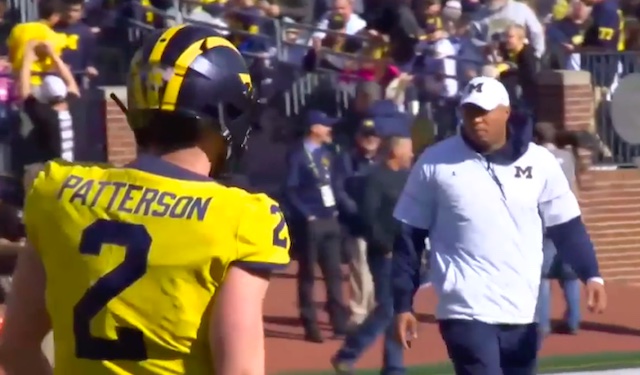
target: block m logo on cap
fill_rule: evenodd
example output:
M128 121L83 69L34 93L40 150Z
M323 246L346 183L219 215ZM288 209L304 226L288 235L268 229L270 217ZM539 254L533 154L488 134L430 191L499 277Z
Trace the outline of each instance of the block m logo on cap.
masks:
M475 84L471 83L469 85L469 90L468 88L469 93L475 92L480 93L482 93L483 84L485 84L482 82L480 83Z

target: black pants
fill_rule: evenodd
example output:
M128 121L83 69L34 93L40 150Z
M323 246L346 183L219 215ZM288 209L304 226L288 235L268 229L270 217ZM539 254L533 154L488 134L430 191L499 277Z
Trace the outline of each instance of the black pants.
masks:
M346 324L346 310L343 303L342 289L341 254L341 234L340 227L336 218L322 218L307 223L306 230L306 244L301 250L298 256L299 267L298 272L298 288L300 315L305 329L310 329L317 325L316 307L313 298L314 274L314 268L316 261L319 265L324 277L327 293L327 303L326 307L329 314L331 323L335 331L344 331Z

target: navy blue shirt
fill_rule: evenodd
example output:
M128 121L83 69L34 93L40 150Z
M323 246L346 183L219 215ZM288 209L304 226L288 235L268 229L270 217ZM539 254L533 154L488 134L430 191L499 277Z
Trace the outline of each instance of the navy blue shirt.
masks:
M616 0L605 0L594 5L592 11L592 16L593 22L585 36L584 45L603 48L610 51L614 51L618 50L618 46L621 36L621 23L622 21L618 3Z
M338 212L338 205L345 201L346 195L343 188L338 184L339 176L339 168L336 164L336 153L328 147L316 145L308 142L304 142L293 150L288 156L288 170L285 194L290 205L297 215L307 218L311 217L324 218L336 216ZM332 191L336 204L327 208L322 197L321 187L328 186Z
M366 178L373 166L377 164L376 158L368 158L356 150L352 152L340 154L339 158L343 169L340 175L338 183L344 187L346 198L339 207L341 222L345 225L352 235L359 236L364 235L364 227L359 212L359 208L361 205L364 192L364 185Z
M62 53L62 59L70 68L74 75L85 71L87 67L92 66L92 62L94 57L95 45L95 37L89 26L82 22L69 25L60 24L55 26L54 30L59 33L66 35L67 44Z
M583 41L583 25L576 22L569 17L564 18L553 22L551 26L554 31L553 36L556 41L564 43L571 44L576 46L580 46Z
M595 86L607 87L611 87L619 68L620 58L615 52L619 50L621 46L620 42L621 34L621 14L616 0L605 0L593 6L592 15L593 20L592 24L586 31L583 45L586 47L595 47L605 53L593 55L581 54L581 69L597 73L592 75L592 80Z

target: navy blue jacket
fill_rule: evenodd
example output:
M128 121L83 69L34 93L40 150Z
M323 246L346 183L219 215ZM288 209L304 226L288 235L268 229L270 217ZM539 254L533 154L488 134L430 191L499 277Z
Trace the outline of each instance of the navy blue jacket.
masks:
M290 153L287 158L288 170L286 181L285 195L290 206L296 215L306 218L313 216L317 218L325 218L337 216L339 206L344 206L348 198L341 183L341 168L338 164L337 155L332 149L326 146L322 146L315 150L311 154L315 161L315 165L319 176L314 172L309 155L306 151L304 144L300 143ZM336 203L335 207L324 207L320 187L327 184L331 185ZM328 162L328 166L324 167L321 162L323 158Z
M338 157L342 170L339 176L338 183L342 185L346 194L345 200L342 201L340 207L340 217L341 221L351 234L355 236L363 236L365 233L365 228L359 213L359 209L364 192L364 185L366 177L377 162L374 157L370 159L363 156L356 149L351 152L346 152L339 155Z
M89 26L83 22L79 22L74 24L68 25L60 24L55 27L56 32L66 35L67 41L66 47L62 50L62 59L66 64L70 66L71 71L75 74L85 71L87 67L92 66L94 57L96 43L96 39Z

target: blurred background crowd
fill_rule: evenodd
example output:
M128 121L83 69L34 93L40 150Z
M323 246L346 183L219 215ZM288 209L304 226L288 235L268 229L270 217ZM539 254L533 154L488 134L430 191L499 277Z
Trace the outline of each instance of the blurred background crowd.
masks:
M457 108L460 91L471 78L481 75L499 78L510 92L514 122L536 124L537 73L545 69L582 70L591 72L594 106L604 112L620 79L638 68L640 2L631 0L285 0L0 0L0 236L12 243L24 237L18 218L24 191L22 181L30 166L57 157L80 161L102 161L106 160L104 120L104 87L124 84L130 58L147 33L172 25L190 23L212 27L238 47L250 65L255 88L267 105L241 166L241 173L230 183L266 193L281 203L291 228L300 263L299 286L301 314L309 340L320 341L311 294L313 284L312 269L304 267L319 262L325 276L329 296L327 306L337 335L346 330L348 316L355 325L372 309L373 292L365 254L373 248L388 252L395 224L388 212L378 221L372 219L391 207L405 174L370 172L381 162L398 170L407 170L414 156L428 145L456 133L459 122ZM577 137L602 161L629 162L631 148L611 147L611 125L607 115L597 117L590 131ZM351 303L345 302L339 286L341 261L351 264ZM544 142L579 145L565 136L552 137Z

